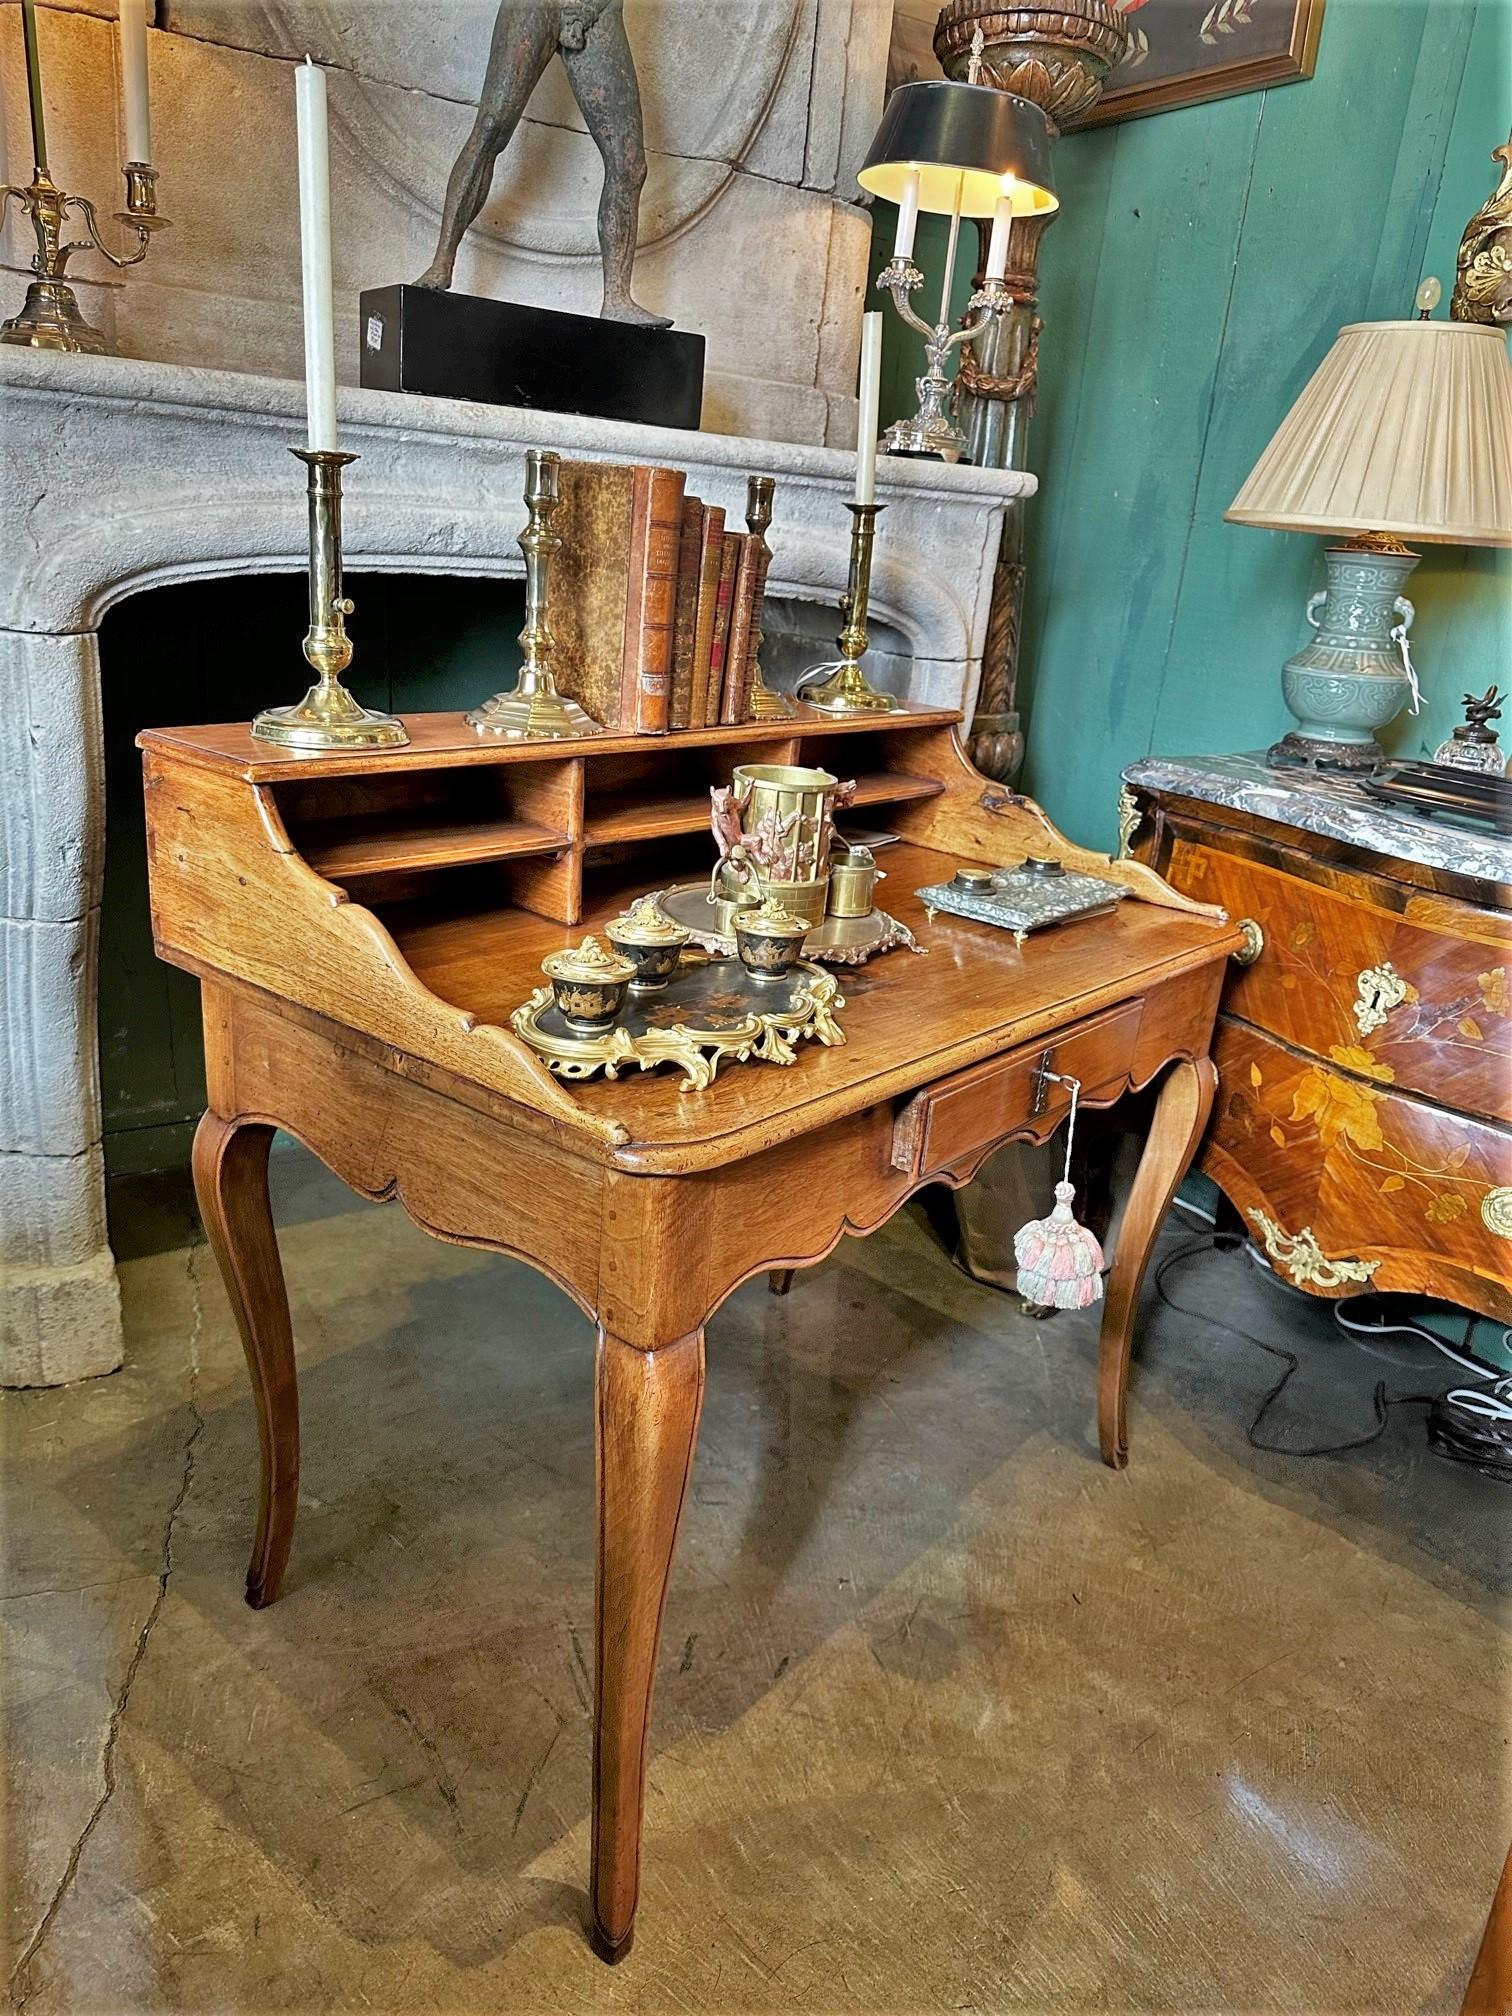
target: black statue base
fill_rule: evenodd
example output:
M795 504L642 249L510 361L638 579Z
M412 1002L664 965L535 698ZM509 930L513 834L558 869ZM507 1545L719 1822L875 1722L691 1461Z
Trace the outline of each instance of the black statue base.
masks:
M701 416L705 339L698 334L628 324L558 311L402 284L363 291L360 297L360 381L362 386L696 430Z

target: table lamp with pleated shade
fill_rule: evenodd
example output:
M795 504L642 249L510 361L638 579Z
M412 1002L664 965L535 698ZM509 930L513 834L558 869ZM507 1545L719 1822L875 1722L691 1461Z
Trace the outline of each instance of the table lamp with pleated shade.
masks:
M1421 319L1345 326L1224 516L1237 523L1331 536L1325 555L1328 585L1306 605L1316 636L1283 667L1283 690L1300 727L1269 752L1272 762L1367 770L1384 760L1374 732L1393 718L1416 689L1407 637L1415 612L1401 591L1419 558L1408 542L1512 546L1512 366L1499 328Z

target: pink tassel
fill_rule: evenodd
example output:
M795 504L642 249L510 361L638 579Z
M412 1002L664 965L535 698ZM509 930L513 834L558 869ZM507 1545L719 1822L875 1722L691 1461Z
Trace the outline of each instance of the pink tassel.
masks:
M1014 1237L1018 1290L1025 1303L1044 1309L1080 1309L1102 1298L1103 1251L1095 1236L1075 1220L1071 1207L1075 1192L1069 1179L1072 1147L1081 1086L1075 1076L1058 1074L1042 1067L1043 1079L1070 1086L1071 1100L1067 1126L1065 1171L1055 1190L1055 1204L1050 1217L1025 1224Z
M1018 1291L1027 1302L1059 1309L1081 1309L1102 1298L1102 1248L1093 1233L1075 1220L1071 1207L1075 1188L1066 1180L1055 1185L1055 1205L1049 1218L1029 1222L1017 1232L1014 1243Z

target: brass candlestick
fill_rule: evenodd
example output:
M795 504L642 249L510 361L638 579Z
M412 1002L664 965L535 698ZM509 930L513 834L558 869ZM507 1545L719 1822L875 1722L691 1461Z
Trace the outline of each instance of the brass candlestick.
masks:
M566 739L599 733L602 729L576 702L558 693L550 663L554 645L548 619L550 561L563 542L550 523L559 505L559 454L533 448L526 452L525 500L529 514L526 528L519 538L526 568L526 622L519 638L525 658L514 690L497 694L464 717L478 731L518 739Z
M762 641L761 618L766 581L771 558L765 535L773 515L774 479L768 476L750 475L747 480L746 527L753 540L756 571L750 651L753 672L747 707L747 718L756 721L787 718L795 713L795 702L789 697L766 686L759 662L759 652Z
M116 221L136 233L137 250L121 256L110 250L101 237L94 208L88 198L67 195L56 187L49 174L34 12L29 0L21 12L31 116L34 168L29 185L4 185L0 200L0 227L11 198L31 220L37 244L31 267L36 276L29 285L19 314L0 324L0 343L74 353L104 354L110 349L105 335L85 319L74 293L63 278L68 259L76 252L94 250L120 271L143 260L153 231L168 227L168 220L156 215L155 171L148 163L125 163L126 208L116 213ZM69 214L81 216L89 238L64 241L64 226Z
M839 605L845 622L839 637L840 662L815 667L799 681L798 692L807 705L836 716L897 710L898 701L870 686L860 665L868 646L867 622L871 566L877 516L884 507L879 504L849 502L846 507L853 516L847 590ZM819 685L805 689L806 680L828 674Z
M354 648L343 623L355 606L342 593L341 470L358 457L335 450L294 449L290 452L306 464L310 548L309 581L310 627L303 641L303 655L319 677L300 703L262 711L252 723L251 733L257 739L297 749L322 750L405 746L410 738L397 717L363 708L343 684L340 675L351 662Z

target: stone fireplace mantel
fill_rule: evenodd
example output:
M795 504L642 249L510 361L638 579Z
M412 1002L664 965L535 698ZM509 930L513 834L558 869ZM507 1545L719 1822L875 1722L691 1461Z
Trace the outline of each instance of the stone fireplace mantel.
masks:
M113 603L147 588L203 577L303 569L306 562L303 473L286 452L303 440L303 387L294 381L106 358L58 357L8 348L0 351L5 450L0 488L0 990L0 1383L51 1384L114 1369L121 1356L118 1294L105 1226L95 987L104 836L98 625ZM689 489L741 522L747 473L770 473L777 481L769 594L832 605L844 587L853 457L834 449L616 423L347 388L338 395L343 444L362 458L348 474L344 536L348 569L518 577L524 449L538 445L590 460L654 460L687 469ZM872 609L908 642L910 696L971 710L1004 507L1037 487L1031 474L884 461ZM287 668L270 668L269 702L298 698L305 672L293 637ZM351 683L362 696L360 611Z

